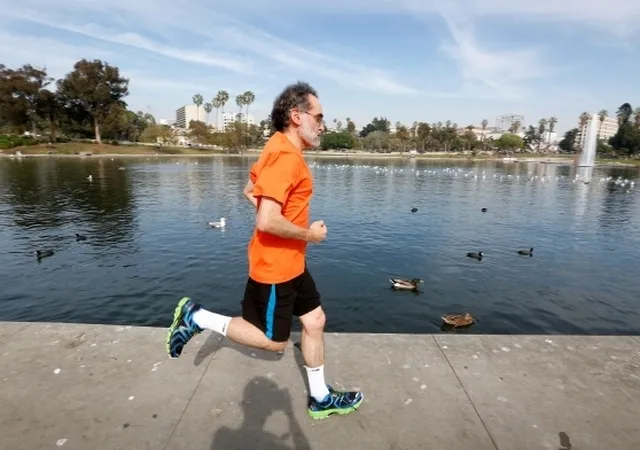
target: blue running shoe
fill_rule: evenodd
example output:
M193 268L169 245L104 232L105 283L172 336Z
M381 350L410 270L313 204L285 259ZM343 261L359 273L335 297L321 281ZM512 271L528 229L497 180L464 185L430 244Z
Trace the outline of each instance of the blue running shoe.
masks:
M331 415L336 414L342 415L350 413L358 409L364 398L363 393L355 391L351 392L345 392L335 391L331 386L327 386L329 390L327 397L320 402L310 395L307 410L310 417L314 419L323 419Z
M204 330L198 326L193 319L193 314L202 307L188 297L185 297L180 300L175 309L173 322L168 331L166 342L166 348L168 353L171 358L178 358L180 355L184 346L193 336Z

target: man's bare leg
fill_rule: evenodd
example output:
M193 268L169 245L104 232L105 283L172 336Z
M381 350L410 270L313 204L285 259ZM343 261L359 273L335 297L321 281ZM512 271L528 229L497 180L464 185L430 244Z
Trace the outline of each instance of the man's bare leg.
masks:
M206 310L189 298L185 297L180 301L175 309L173 322L168 331L166 343L167 351L172 358L179 357L186 343L196 334L205 329L211 330L223 336L227 336L235 342L249 347L276 352L284 351L288 342L275 342L268 339L262 331L241 317L233 317L225 316Z
M287 345L287 342L275 342L268 339L262 331L252 324L243 319L242 317L238 316L231 319L227 328L226 337L239 344L258 349L275 352L283 352Z
M305 361L309 384L309 393L311 397L307 411L310 416L315 419L321 419L333 414L347 414L357 409L363 400L363 393L354 391L342 392L333 389L329 392L329 387L326 383L324 375L324 329L326 318L321 306L300 317L303 327L300 346Z
M302 323L301 344L301 350L305 361L309 384L310 395L321 402L329 393L324 374L324 329L326 318L321 306L300 317Z
M324 364L324 334L323 334L326 318L321 306L299 318L302 324L301 343L301 349L306 364L310 367L317 367Z

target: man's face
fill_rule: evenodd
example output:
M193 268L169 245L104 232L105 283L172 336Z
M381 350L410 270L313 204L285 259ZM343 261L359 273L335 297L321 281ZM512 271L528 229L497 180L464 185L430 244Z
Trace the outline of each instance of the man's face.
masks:
M322 105L320 103L317 97L309 95L309 101L311 108L306 111L300 111L300 119L301 123L298 132L300 137L307 148L319 146L321 141L320 134L324 131Z

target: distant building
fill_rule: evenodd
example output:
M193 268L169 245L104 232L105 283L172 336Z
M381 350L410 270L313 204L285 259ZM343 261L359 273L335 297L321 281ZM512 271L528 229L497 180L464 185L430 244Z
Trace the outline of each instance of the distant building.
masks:
M175 120L165 119L160 119L159 124L162 125L174 126L176 125L176 121Z
M207 114L202 104L199 108L194 104L189 104L191 105L186 105L176 110L176 115L175 126L179 128L188 128L191 120L197 121L198 120L207 123Z
M524 116L522 115L509 113L502 115L496 117L496 121L495 130L498 132L509 132L514 123L519 122L521 129L524 125ZM521 130L517 130L518 132Z
M228 125L235 122L239 120L240 122L245 123L249 123L247 124L252 125L255 123L252 114L247 115L243 113L225 112L222 117L223 125L222 131L224 131Z
M608 139L616 134L618 130L618 121L617 117L606 117L604 121L601 123L597 114L595 118L596 122L596 136L603 140L608 141ZM579 130L576 140L578 148L582 148L584 140L588 125L588 123Z

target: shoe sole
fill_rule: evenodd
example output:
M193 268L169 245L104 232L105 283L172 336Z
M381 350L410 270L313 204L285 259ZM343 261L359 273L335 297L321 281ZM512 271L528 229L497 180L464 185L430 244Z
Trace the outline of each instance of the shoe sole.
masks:
M180 356L172 356L171 353L170 344L172 335L182 319L182 312L183 306L191 299L188 297L183 297L178 303L174 311L173 321L168 331L166 341L166 350L169 356L174 360Z
M315 420L319 420L324 419L336 414L339 415L346 415L351 413L357 410L360 406L364 399L364 394L362 394L361 400L350 408L334 409L326 411L312 412L307 410L308 414L311 418Z

